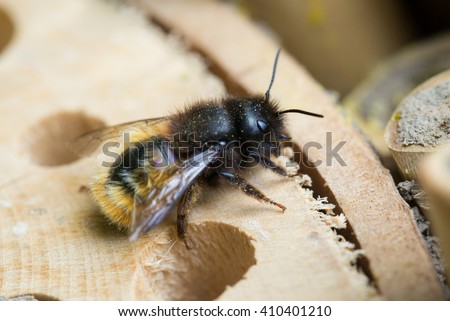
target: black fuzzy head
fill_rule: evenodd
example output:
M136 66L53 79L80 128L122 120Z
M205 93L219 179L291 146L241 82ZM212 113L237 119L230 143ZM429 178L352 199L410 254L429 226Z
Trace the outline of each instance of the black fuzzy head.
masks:
M236 124L240 131L238 136L240 141L253 140L260 142L264 141L265 137L271 135L275 137L280 136L285 136L286 132L282 116L278 114L279 111L276 103L271 101L267 101L262 97L255 97L253 98L234 98L230 99L226 102L233 114Z

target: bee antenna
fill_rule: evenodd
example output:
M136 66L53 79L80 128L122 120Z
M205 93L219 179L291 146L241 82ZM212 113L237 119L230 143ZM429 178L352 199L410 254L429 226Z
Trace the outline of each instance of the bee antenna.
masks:
M298 109L287 109L289 110L280 111L276 113L276 116L278 116L282 114L289 113L298 113L307 115L316 117L323 118L324 116L322 115L310 112Z
M277 66L279 57L281 50L281 48L279 48L276 54L274 63L273 68L273 70L270 83L268 88L265 94L265 97L264 102L267 102L269 99L270 95L270 91L272 87L275 78L276 70Z

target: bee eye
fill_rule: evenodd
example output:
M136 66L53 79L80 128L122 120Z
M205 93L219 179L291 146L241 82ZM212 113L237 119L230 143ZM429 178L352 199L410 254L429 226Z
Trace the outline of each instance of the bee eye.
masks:
M263 120L257 120L257 126L260 131L264 133L266 132L268 128L268 124Z

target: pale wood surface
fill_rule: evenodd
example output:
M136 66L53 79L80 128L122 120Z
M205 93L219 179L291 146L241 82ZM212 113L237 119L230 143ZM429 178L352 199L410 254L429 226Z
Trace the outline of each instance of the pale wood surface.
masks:
M352 224L358 239L369 260L379 291L369 284L366 276L350 263L356 256L331 228L333 221L317 212L322 206L294 182L284 180L266 171L256 171L248 178L274 199L289 207L284 215L233 190L223 189L215 193L208 191L192 214L189 236L196 247L188 253L181 242L175 242L172 217L135 243L129 243L125 234L110 226L97 210L83 187L88 184L98 165L94 159L79 160L63 157L57 162L46 154L30 151L35 144L51 145L50 152L60 155L60 141L98 124L95 119L109 124L163 115L201 97L214 97L226 93L220 79L210 74L197 56L182 48L174 38L166 35L129 9L94 1L46 1L1 0L0 5L7 8L17 27L14 40L0 57L0 143L2 168L7 168L0 182L0 294L7 296L29 293L42 294L63 300L222 299L440 299L442 294L434 271L405 205L396 192L391 180L369 148L353 130L349 128L324 91L287 55L283 53L273 93L283 106L298 107L324 113L327 122L304 117L292 118L290 128L294 138L300 145L313 140L325 144L325 131L333 131L333 141L349 140L341 155L349 166L319 167L319 171ZM225 70L227 76L248 91L261 92L267 87L276 45L245 19L226 6L208 1L148 2L154 15L177 31ZM311 150L313 159L323 158L323 151Z

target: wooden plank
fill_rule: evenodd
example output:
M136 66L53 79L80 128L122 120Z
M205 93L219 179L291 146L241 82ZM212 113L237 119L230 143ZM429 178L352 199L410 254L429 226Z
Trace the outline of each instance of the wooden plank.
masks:
M15 36L14 41L0 57L0 134L1 166L8 169L0 179L0 294L9 297L19 294L32 294L39 298L52 298L67 300L229 299L371 299L380 297L365 275L352 264L357 254L351 250L351 245L336 235L333 227L344 227L343 218L324 215L319 210L330 209L293 181L284 180L267 171L255 171L248 179L289 209L282 215L271 207L260 204L234 190L206 191L201 203L193 210L188 239L196 246L189 251L174 237L174 220L172 216L137 242L130 243L125 234L109 224L96 208L85 189L98 167L96 159L77 160L64 154L63 141L102 122L109 124L163 115L199 98L210 98L225 94L221 80L210 74L197 56L184 49L173 37L163 34L157 27L147 24L139 14L128 8L98 1L55 1L0 0L0 5L6 8L19 31ZM255 90L262 90L270 75L274 44L267 38L263 57L254 51L255 64L246 76L261 73L261 83L255 82ZM222 17L230 22L239 21L242 34L260 36L251 24L226 7L215 4L199 16ZM298 73L298 81L314 92L310 102L320 106L326 95L303 73ZM166 3L180 9L195 10L200 3L193 1L192 6L180 3ZM230 63L236 57L232 43L223 38L224 44L230 43ZM286 56L282 64L289 62L300 68Z
M359 133L350 127L331 98L287 53L282 53L279 70L272 94L285 107L298 107L324 114L327 121L304 117L292 118L290 128L295 142L304 147L311 142L319 143L322 149L308 149L308 156L314 160L322 160L322 165L310 171L317 181L323 181L351 224L358 240L367 257L375 281L382 295L388 299L443 299L442 290L424 244L418 233L409 208L399 195L391 177ZM175 0L161 2L152 0L131 0L156 20L170 30L182 35L188 43L211 59L240 88L248 92L263 92L267 87L267 74L270 74L273 56L278 45L256 27L248 24L248 20L226 5L211 1L193 1L187 2ZM347 144L338 152L345 162L345 167L334 162L327 166L327 132L332 133L332 146L344 140Z

